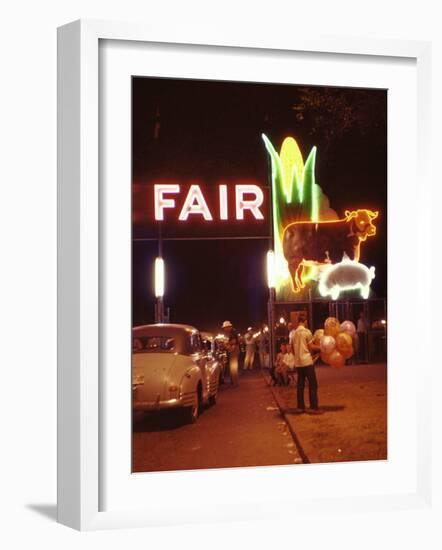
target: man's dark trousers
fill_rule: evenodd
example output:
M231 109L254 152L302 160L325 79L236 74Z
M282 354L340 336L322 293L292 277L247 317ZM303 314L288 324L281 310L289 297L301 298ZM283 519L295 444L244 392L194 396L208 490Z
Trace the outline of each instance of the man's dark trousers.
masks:
M297 367L297 407L300 409L305 409L304 395L305 381L307 378L309 387L309 401L311 409L318 409L317 384L317 380L314 365L303 367Z

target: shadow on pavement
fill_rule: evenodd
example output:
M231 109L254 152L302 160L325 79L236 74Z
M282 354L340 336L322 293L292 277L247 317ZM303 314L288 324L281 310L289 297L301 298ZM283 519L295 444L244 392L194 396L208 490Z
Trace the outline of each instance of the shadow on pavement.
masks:
M338 412L344 410L346 407L342 405L330 405L328 406L320 406L319 410L323 413L328 412ZM308 409L304 411L301 411L295 407L293 408L287 408L283 409L283 413L292 414L307 414L308 416L309 412Z
M133 425L133 433L142 432L160 432L178 428L187 424L187 420L184 411L163 411L157 412L147 413L141 416L134 418Z
M139 412L133 413L133 433L152 432L158 432L176 429L188 424L185 411L181 410L164 410L160 412L153 412L143 413ZM231 385L228 381L219 388L220 393L237 389L240 385ZM203 415L206 407L203 407L202 411L200 411L200 416Z
M345 405L327 405L325 406L320 406L320 410L324 412L338 412L343 410L347 408L346 407Z

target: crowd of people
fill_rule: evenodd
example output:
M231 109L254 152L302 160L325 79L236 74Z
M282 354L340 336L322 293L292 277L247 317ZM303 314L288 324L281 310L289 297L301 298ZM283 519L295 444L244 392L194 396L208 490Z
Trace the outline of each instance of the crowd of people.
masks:
M225 337L232 352L236 351L238 356L239 365L242 370L252 370L256 368L269 368L269 363L270 345L268 327L264 324L254 332L253 327L248 327L246 333L242 335L235 329L230 321L225 321L222 325L222 330Z
M269 368L269 335L267 325L262 325L258 330L254 331L253 327L249 327L243 336L234 328L231 322L226 320L222 326L223 334L228 342L230 353L236 353L238 357L239 367L246 372L255 368Z
M255 330L249 326L244 335L239 334L232 325L231 321L225 321L222 326L223 333L228 343L229 359L233 357L238 367L244 371L249 371L255 368L269 369L271 385L288 386L291 381L295 381L297 400L297 411L302 412L306 411L304 392L308 383L309 405L308 411L314 414L320 412L318 401L318 384L315 369L315 363L320 354L320 346L314 342L312 333L307 326L307 317L300 313L296 327L289 323L284 328L284 334L275 330L275 346L276 352L273 363L270 359L270 340L268 327L263 325ZM367 325L363 311L357 321L357 329L354 339L355 350L360 362L366 362L367 354Z
M260 330L254 333L253 327L249 327L243 337L235 330L230 321L225 321L221 327L228 342L230 355L236 358L241 368L245 371L253 369L258 361L261 368L269 368L272 384L288 385L290 376L297 376L297 408L301 413L306 410L304 395L306 382L308 382L309 394L309 413L319 413L318 396L318 387L313 358L314 352L318 353L320 348L313 341L313 335L307 327L307 320L303 314L298 317L298 324L296 328L290 327L288 342L282 341L279 346L279 351L273 364L270 364L270 354L268 329L264 324Z

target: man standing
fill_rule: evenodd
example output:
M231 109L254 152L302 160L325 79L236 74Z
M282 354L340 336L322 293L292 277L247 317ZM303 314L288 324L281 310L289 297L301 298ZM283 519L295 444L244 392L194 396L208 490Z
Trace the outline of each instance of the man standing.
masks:
M261 328L261 333L258 342L259 356L261 369L269 367L269 352L268 329L264 324Z
M239 339L237 331L233 327L230 321L227 320L223 322L222 329L225 336L227 340L227 359L229 367L229 374L232 385L238 385L238 370L239 348Z
M294 336L295 328L294 330L293 325L290 321L287 326L289 335L289 340Z
M244 336L244 341L246 349L244 364L244 370L252 370L254 361L255 351L255 339L252 331L252 327L249 327L247 331Z
M229 340L234 339L239 346L239 340L237 331L233 327L232 323L227 320L223 322L222 326L222 330L227 339Z
M321 348L313 343L313 337L311 332L307 327L307 321L305 316L301 314L298 319L298 326L293 333L290 341L295 358L294 363L296 368L298 381L297 382L297 404L298 412L305 412L304 392L306 379L307 379L309 388L309 403L310 407L308 411L312 414L319 414L318 398L317 391L317 380L311 352Z

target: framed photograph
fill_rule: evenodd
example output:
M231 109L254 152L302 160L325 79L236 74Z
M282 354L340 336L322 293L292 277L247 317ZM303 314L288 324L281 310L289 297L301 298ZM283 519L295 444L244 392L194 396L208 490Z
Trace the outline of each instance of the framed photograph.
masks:
M430 312L431 241L426 207L431 196L428 160L430 104L428 94L430 47L427 43L346 39L285 39L273 44L230 37L212 44L202 37L164 36L137 25L78 21L58 29L58 285L58 521L80 530L288 516L332 509L341 512L428 506L431 494L429 403L426 394L429 376L429 333L421 334L419 347L409 343L414 318L426 318Z

